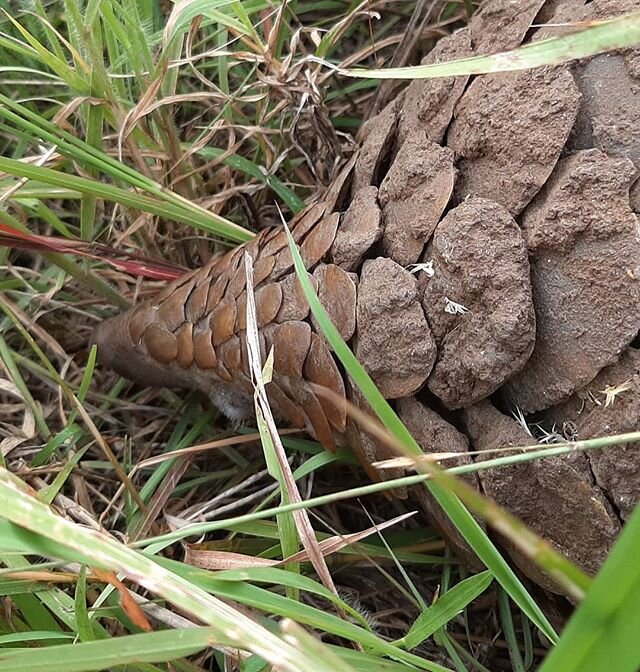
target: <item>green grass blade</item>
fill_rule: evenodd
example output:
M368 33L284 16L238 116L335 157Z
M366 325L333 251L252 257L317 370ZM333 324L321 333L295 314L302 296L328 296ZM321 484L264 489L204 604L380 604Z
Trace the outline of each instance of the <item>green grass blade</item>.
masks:
M320 640L293 621L288 619L282 622L282 626L286 639L293 645L299 647L305 647L309 652L314 652L318 660L323 659L326 665L330 665L334 672L355 672L352 666L335 652L326 648Z
M384 69L340 69L339 73L351 77L385 79L406 79L444 77L511 71L558 64L610 51L632 46L640 42L640 11L610 20L596 23L587 28L561 36L547 39L520 47L512 51L499 53L491 56L480 56L435 64Z
M283 504L288 504L290 501L286 487L285 478L280 465L269 429L260 406L256 399L255 404L256 420L267 467L270 475L278 482L281 500ZM299 539L295 522L292 511L276 515L279 534L279 541L283 557L288 557L299 550ZM287 563L287 570L295 573L299 573L299 563ZM294 597L297 591L288 589L287 593L288 597Z
M22 642L30 642L52 640L73 639L73 635L56 632L44 631L31 631L29 632L17 633L9 635L4 635L0 636L0 646Z
M304 208L304 201L297 196L291 189L284 184L276 177L265 172L262 167L237 154L232 154L222 159L222 163L236 170L244 173L261 181L274 191L294 214L300 211ZM214 147L204 147L199 149L196 153L209 160L225 155L228 151L223 149Z
M64 131L54 124L4 95L0 94L0 115L23 131L30 134L34 137L56 145L61 153L70 158L82 163L85 168L93 168L104 174L145 191L158 200L150 199L152 205L158 201L166 203L178 213L182 213L189 221L175 219L210 232L219 229L227 232L219 234L238 242L242 242L251 238L252 234L238 225L207 210L158 184L127 165L116 160L87 143ZM96 181L93 187L88 186L82 193L87 194L95 193L96 184L108 188L119 188ZM0 169L18 176L25 176L18 166L13 170ZM91 185L92 181L75 176L67 176L82 180ZM46 183L60 186L59 178L54 182L49 181ZM120 192L128 193L120 188ZM62 187L67 188L67 183Z
M32 165L13 159L0 157L0 170L18 177L24 177L60 187L68 187L87 195L91 195L145 212L193 226L208 233L239 242L248 240L253 236L249 232L223 218L211 214L201 215L173 203L162 201L95 180L65 173L48 168Z
M463 580L445 593L430 607L423 611L404 637L395 643L409 649L415 648L461 612L475 599L486 590L493 580L493 576L489 570Z
M85 79L64 61L59 59L57 56L47 49L19 23L7 14L8 19L12 22L13 26L19 31L29 45L39 57L39 60L66 82L68 86L81 95L87 95L90 93L89 86Z
M509 651L510 660L513 668L513 672L525 672L526 669L524 665L518 644L517 634L514 627L509 598L506 592L500 588L498 592L498 602L501 624L504 635Z
M276 567L249 567L239 570L227 570L216 572L215 577L216 581L264 583L276 586L290 587L300 591L305 591L311 594L318 595L331 602L348 614L363 627L371 631L371 629L365 618L355 609L320 583L307 576Z
M87 121L87 135L86 142L100 151L102 147L102 142L104 111L101 104L95 104L88 102L86 103L87 111L86 117ZM94 223L96 219L96 200L95 196L88 194L84 194L81 201L80 220L80 236L82 240L93 240L94 236ZM87 168L88 177L95 179L99 178L98 171L94 168ZM93 80L95 75L92 74L92 91L95 87Z
M627 523L610 554L583 601L564 630L561 640L546 659L539 672L601 672L608 669L617 672L637 672L640 666L640 507L636 506L634 513Z
M144 662L163 662L193 654L206 648L218 640L216 628L190 628L185 629L132 635L85 643L61 645L55 648L5 650L0 653L0 672L86 672L112 669L116 666L134 664Z
M187 578L200 587L213 593L218 597L237 602L272 613L338 636L358 643L381 656L388 656L413 665L420 669L432 672L451 672L447 668L406 651L385 640L374 633L336 615L329 610L318 609L309 605L243 582L218 581L214 572L186 565L164 558L157 558L158 564L173 569L175 573Z
M76 620L76 629L81 641L94 641L95 639L88 614L87 603L87 594L86 567L82 566L77 580L74 601L74 612Z
M175 36L187 31L193 19L199 16L211 17L218 20L222 19L226 25L245 34L249 33L241 21L229 15L225 15L216 10L230 6L230 0L181 0L180 2L176 2L165 26L163 39L165 46L169 44Z
M35 419L37 429L44 438L49 438L51 433L39 404L37 404L30 391L16 363L11 349L2 334L0 332L0 360L8 373L11 380L18 389L25 403L31 410Z
M51 50L59 60L64 61L66 60L66 54L61 43L60 36L52 28L49 23L46 11L41 0L33 0L33 9L35 10L35 14L40 20L40 27L44 32Z

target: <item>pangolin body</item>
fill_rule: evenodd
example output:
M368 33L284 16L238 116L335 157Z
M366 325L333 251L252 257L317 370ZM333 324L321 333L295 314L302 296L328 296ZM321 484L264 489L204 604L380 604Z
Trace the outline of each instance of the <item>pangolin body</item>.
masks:
M426 451L484 449L527 441L521 426L486 401L497 391L504 408L517 406L525 413L544 410L556 423L558 409L584 407L595 394L588 386L597 378L628 375L633 384L625 392L631 400L640 397L640 370L631 344L640 329L640 240L637 216L640 194L636 177L640 162L640 86L628 87L639 75L637 50L601 56L572 65L511 73L415 81L361 130L359 149L324 195L291 222L291 231L323 305L385 397L395 400L399 414ZM168 285L159 295L100 325L95 334L101 362L141 384L199 389L235 421L253 415L252 389L246 347L246 295L245 251L253 259L255 298L262 356L274 348L274 375L267 389L275 414L292 426L306 429L331 451L344 436L366 465L385 455L385 448L347 419L345 398L366 410L366 403L342 373L315 322L296 278L285 232L276 227ZM640 496L640 457L625 454L625 479L599 477L588 456L520 468L517 485L504 474L487 472L469 478L591 572L598 568L621 526L618 514L609 501L623 502L625 513ZM555 2L490 0L474 15L468 27L440 40L424 62L434 62L516 48L534 23L605 18L633 8L634 1ZM628 403L625 417L588 412L584 431L609 433L640 418L640 404ZM532 563L508 548L522 569L539 583L555 588ZM610 106L620 82L634 105ZM427 499L425 506L456 542L456 533ZM315 393L318 385L334 391L332 399ZM457 418L455 428L441 416L444 409ZM571 418L581 439L579 413ZM542 28L531 39L550 34Z

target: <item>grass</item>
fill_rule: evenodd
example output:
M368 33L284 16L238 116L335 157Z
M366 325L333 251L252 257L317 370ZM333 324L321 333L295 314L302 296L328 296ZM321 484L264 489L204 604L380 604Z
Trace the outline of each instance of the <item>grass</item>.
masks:
M637 514L629 523L607 565L593 582L519 523L454 477L466 469L443 470L417 462L418 474L380 484L367 482L346 449L331 455L298 434L274 433L263 398L257 397L259 441L253 428L233 429L198 397L135 387L95 367L95 352L85 348L92 325L163 284L153 279L140 283L133 256L116 264L95 246L102 242L128 253L164 259L178 267L197 266L217 251L251 238L256 230L301 210L305 200L333 177L354 148L353 135L365 111L379 105L375 80L351 81L349 77L389 66L410 22L411 3L383 2L374 8L352 1L189 0L173 4L136 0L32 1L0 17L0 230L56 237L44 254L0 247L0 413L3 463L0 470L0 585L7 607L0 617L0 671L196 670L441 670L534 669L548 652L544 672L597 669L604 659L630 671L638 659L636 606L640 581L633 560L640 550ZM487 519L584 599L565 633L557 635L533 592L519 580L469 511ZM382 531L398 510L378 493L403 484L429 488L489 569L470 575L448 552L441 536L417 515ZM311 307L346 369L359 384L395 442L411 458L418 447L329 323L307 282ZM547 447L516 456L498 455L472 468L488 468L631 440L636 435ZM451 3L431 18L425 35L432 39L466 23L467 5ZM608 48L635 37L631 23L593 27ZM603 47L589 35L572 36L568 55ZM567 56L567 41L537 45L555 61ZM90 251L93 255L68 257L60 241ZM454 67L494 67L484 62ZM198 555L201 567L183 561Z

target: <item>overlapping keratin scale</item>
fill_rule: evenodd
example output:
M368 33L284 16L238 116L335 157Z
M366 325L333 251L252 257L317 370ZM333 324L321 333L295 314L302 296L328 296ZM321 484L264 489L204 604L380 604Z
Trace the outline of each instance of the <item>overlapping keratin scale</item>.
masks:
M101 359L108 362L111 353L119 352L118 362L111 363L122 374L142 382L145 376L144 370L162 369L162 380L172 380L174 386L201 389L216 401L233 397L231 408L222 408L234 417L250 415L251 382L246 347L246 316L247 294L244 252L253 258L256 317L264 357L273 346L275 354L273 380L268 389L275 412L280 418L297 427L305 428L319 439L327 449L335 449L334 432L344 433L346 425L346 405L335 399L345 399L344 381L327 343L311 322L308 305L293 269L293 262L284 230L275 228L260 232L252 241L212 260L209 264L176 280L151 299L140 304L126 314L104 324L102 332L110 331L110 338L100 338ZM324 263L334 242L340 219L338 211L325 214L326 203L320 202L310 206L291 223L291 229L313 281L344 338L350 340L355 330L356 278L335 265ZM327 388L337 396L317 395L318 386ZM125 330L115 326L115 322L126 325ZM238 404L238 388L244 401Z

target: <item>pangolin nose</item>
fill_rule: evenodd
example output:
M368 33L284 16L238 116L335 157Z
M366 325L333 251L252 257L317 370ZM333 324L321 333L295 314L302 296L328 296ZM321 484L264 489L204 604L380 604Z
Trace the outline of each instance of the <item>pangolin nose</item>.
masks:
M95 327L91 335L88 347L97 346L97 360L101 365L112 367L116 360L115 356L115 346L119 339L117 338L118 330L123 327L121 316L118 316L105 320Z

